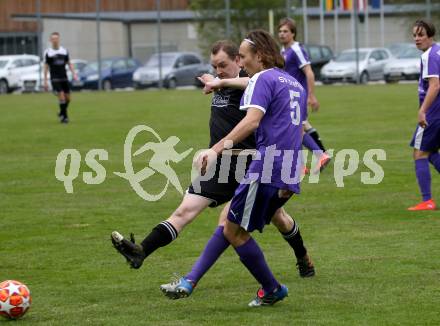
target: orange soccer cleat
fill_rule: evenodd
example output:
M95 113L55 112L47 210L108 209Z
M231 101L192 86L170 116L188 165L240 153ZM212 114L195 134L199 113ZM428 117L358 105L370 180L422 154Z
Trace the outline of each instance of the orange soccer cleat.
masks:
M324 152L320 157L318 162L316 166L315 166L313 170L313 174L317 174L323 170L330 162L331 161L331 157L326 153Z
M434 210L436 209L436 205L434 201L435 200L429 199L431 200L424 201L412 207L409 207L408 210L411 211L415 211L430 210Z

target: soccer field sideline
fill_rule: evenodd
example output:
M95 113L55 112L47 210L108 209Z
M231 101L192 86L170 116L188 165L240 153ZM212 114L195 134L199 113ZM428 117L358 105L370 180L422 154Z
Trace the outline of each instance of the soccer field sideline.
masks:
M209 210L184 231L175 243L153 254L140 271L130 271L112 249L108 237L113 229L135 232L140 238L175 208L181 197L172 187L162 200L153 203L145 202L136 195L127 182L112 173L123 170L123 144L128 131L135 125L145 124L153 128L164 138L173 135L180 137L179 150L205 148L208 140L209 97L200 95L200 91L166 91L99 93L74 93L71 108L71 124L64 126L56 122L56 98L47 94L2 97L0 107L0 154L1 158L0 173L0 279L17 279L29 285L34 301L31 310L20 323L36 325L117 325L137 324L148 325L237 325L260 324L283 325L300 323L313 324L409 324L438 324L437 308L440 303L438 273L440 266L437 212L409 213L405 208L419 199L409 142L416 125L416 85L323 86L316 89L322 110L309 116L312 124L317 127L327 148L358 150L361 157L368 149L381 148L387 152L387 161L379 162L386 175L379 185L363 185L359 173L369 171L362 163L356 173L344 179L345 188L336 187L332 174L333 164L321 175L319 184L304 183L302 194L287 204L287 209L300 223L304 239L317 268L317 276L309 281L298 278L291 251L271 226L261 235L256 235L275 274L290 287L290 297L273 308L250 310L245 306L258 287L230 248L200 283L191 298L169 302L158 290L159 284L167 282L174 271L186 273L214 229L219 209ZM62 183L54 177L56 155L64 148L77 148L82 157L81 173L89 170L83 159L91 148L105 148L110 160L101 162L108 172L105 181L98 185L85 185L81 176L73 182L74 194L67 194ZM188 183L191 157L174 166L184 188ZM162 188L162 179L153 177L147 188L153 191ZM439 192L438 174L432 170L434 197ZM134 167L141 169L146 163L136 159Z

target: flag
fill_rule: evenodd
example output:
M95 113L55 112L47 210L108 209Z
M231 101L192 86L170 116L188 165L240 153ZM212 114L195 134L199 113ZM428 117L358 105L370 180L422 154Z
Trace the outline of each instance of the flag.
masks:
M367 0L358 0L358 12L365 12L366 8L368 5Z
M370 0L371 2L372 8L378 9L381 8L381 0Z
M323 2L324 10L327 11L332 11L334 7L334 5L333 0L324 0Z
M340 8L344 11L351 11L353 8L352 4L352 0L340 0Z

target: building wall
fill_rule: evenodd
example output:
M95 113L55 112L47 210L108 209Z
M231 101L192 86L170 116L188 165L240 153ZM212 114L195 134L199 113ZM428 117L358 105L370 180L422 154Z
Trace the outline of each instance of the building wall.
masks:
M37 32L37 26L35 22L24 22L16 21L11 18L11 14L35 14L37 0L0 0L0 32ZM40 0L42 13L55 13L92 12L96 10L96 0ZM156 9L156 0L101 0L101 11L147 11ZM161 0L161 10L187 10L189 5L189 0Z
M324 44L329 45L335 52L354 47L354 35L352 32L351 21L349 17L339 17L338 22L338 46L336 47L335 31L334 26L334 20L329 17L324 20ZM411 29L410 29L412 20L410 18L406 19L401 17L386 17L384 25L384 45L386 46L392 43L408 42L412 42ZM368 28L368 34L367 32L366 23L359 23L359 47L381 47L381 37L380 20L379 16L369 17ZM309 34L308 43L320 44L320 24L319 19L309 19L309 26L308 24ZM302 35L302 26L299 26L298 34Z
M161 27L162 51L186 51L199 52L197 38L196 26L189 22L178 22L168 23L162 22ZM132 24L131 28L132 32L132 42L133 56L144 62L152 53L157 52L157 29L156 24L151 24L143 23L141 24Z
M61 39L61 44L69 50L71 58L78 58L93 61L97 59L97 41L96 24L94 21L74 20L48 19L43 19L43 49L49 47L49 37L52 32L56 31L60 33ZM127 29L125 25L119 22L101 22L100 26L101 34L101 54L102 58L114 56L128 56L127 35Z
M79 58L89 60L96 60L97 52L96 21L61 19L43 19L43 49L49 46L49 37L52 32L56 31L60 33L62 45L68 49L72 58ZM198 52L197 41L197 34L194 24L187 22L178 22L168 23L164 22L161 24L162 46L162 51L187 51ZM128 41L128 26L120 22L109 22L101 21L101 54L102 58L114 56L128 56L130 52ZM144 62L154 53L157 51L157 28L155 23L131 24L132 56Z

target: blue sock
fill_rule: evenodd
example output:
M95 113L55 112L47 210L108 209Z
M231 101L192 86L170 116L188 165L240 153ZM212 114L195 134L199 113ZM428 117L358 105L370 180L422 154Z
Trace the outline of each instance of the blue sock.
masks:
M318 151L322 153L322 151L321 149L312 137L307 133L305 133L303 137L303 139L302 143L306 148L315 153Z
M200 256L197 261L193 266L191 272L185 277L189 280L195 283L197 283L216 261L229 245L229 243L223 234L224 226L218 226L216 230L206 245L204 250Z
M265 260L263 253L252 237L246 243L240 246L235 248L236 251L239 256L241 261L246 267L254 277L262 286L266 293L270 293L274 291L280 285L274 277Z
M429 160L431 164L435 167L435 168L440 174L440 156L439 152L434 152L436 153L431 153L429 156Z
M430 199L431 199L431 176L429 168L429 163L428 159L425 158L421 159L415 160L415 170L417 179L422 196L424 202Z

